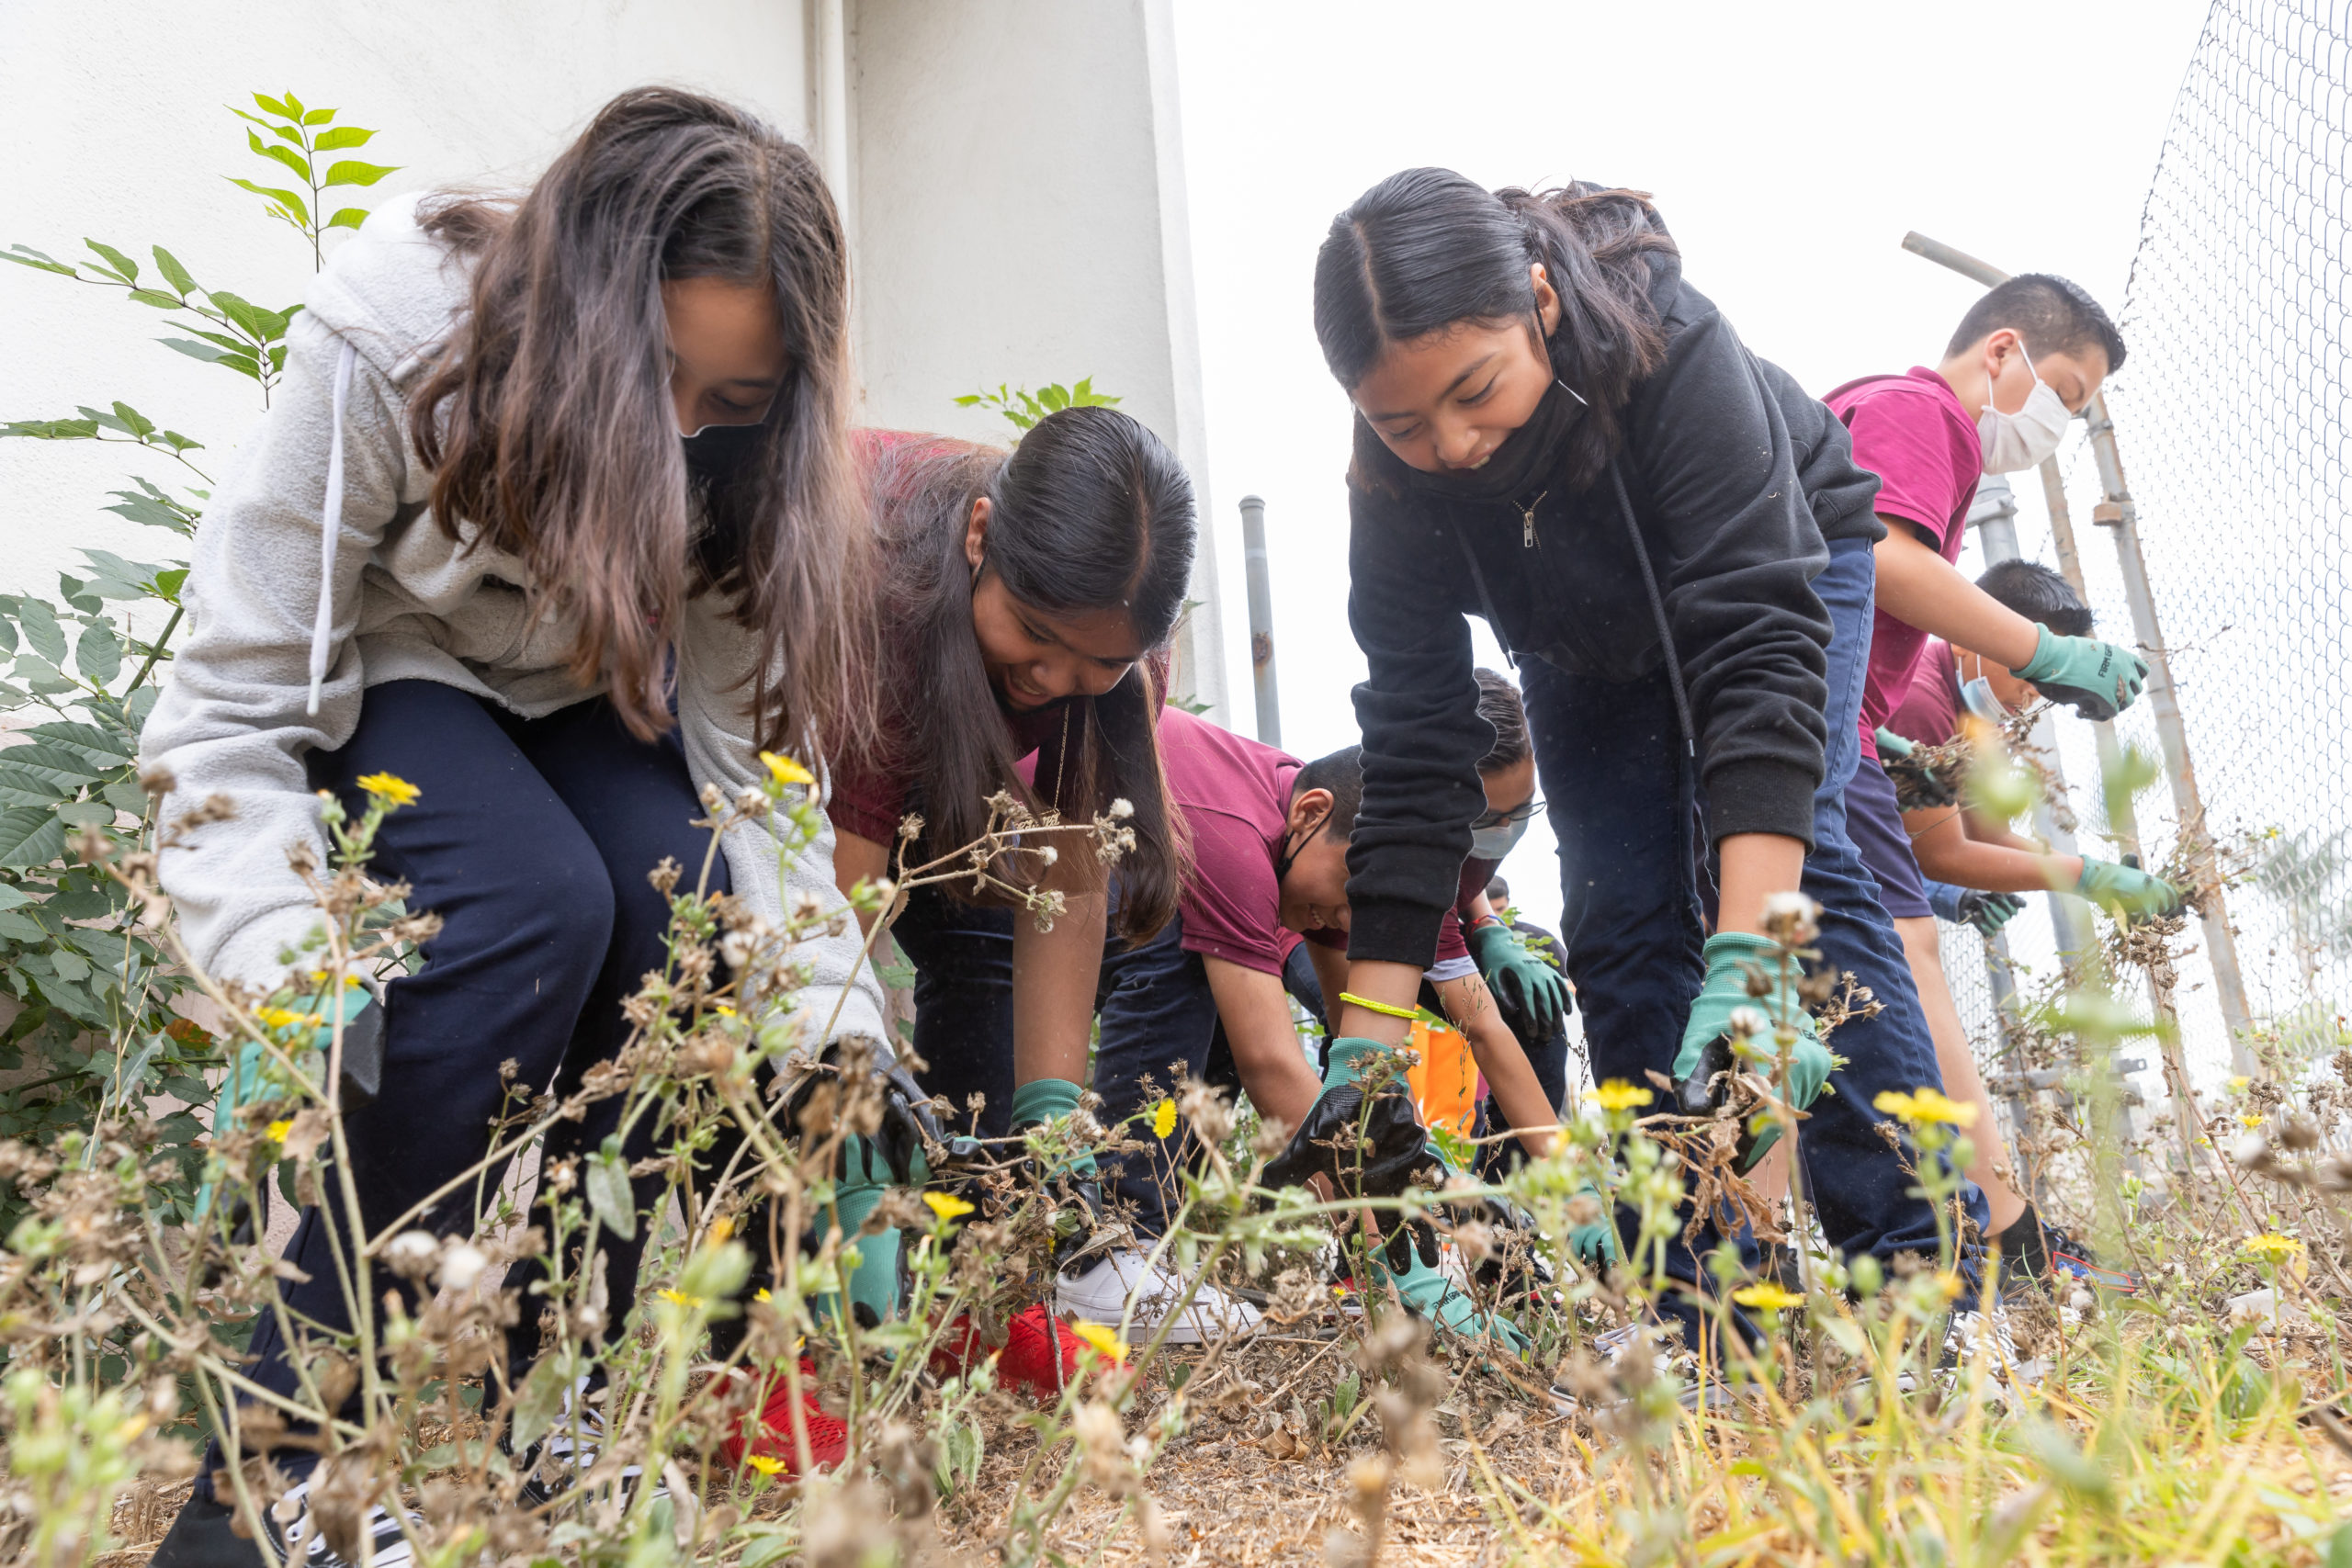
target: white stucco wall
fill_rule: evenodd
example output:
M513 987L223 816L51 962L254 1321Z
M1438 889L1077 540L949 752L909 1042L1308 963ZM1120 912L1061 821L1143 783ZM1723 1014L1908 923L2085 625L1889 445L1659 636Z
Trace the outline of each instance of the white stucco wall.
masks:
M228 103L250 108L250 92L292 92L380 135L349 157L405 166L359 197L453 182L526 182L614 92L656 80L697 87L749 105L794 135L808 124L804 22L797 0L695 0L691 6L612 0L140 0L104 11L55 0L0 0L0 251L17 242L70 259L86 234L122 248L153 271L146 247L164 243L203 282L275 307L298 300L311 268L308 246L221 175L260 176ZM194 457L213 472L260 411L254 385L155 345L164 316L112 294L14 265L0 265L0 419L52 418L119 398L212 448ZM51 592L84 544L147 560L185 554L179 541L99 511L128 469L171 486L176 464L121 448L0 440L0 590Z
M1001 440L1012 432L989 411L956 409L954 397L1003 382L1035 386L1088 377L1174 448L1194 479L1203 530L1192 598L1202 601L1180 642L1178 688L1212 704L1210 717L1229 719L1207 461L1170 16L1163 0L849 0L850 147L867 416L876 422Z

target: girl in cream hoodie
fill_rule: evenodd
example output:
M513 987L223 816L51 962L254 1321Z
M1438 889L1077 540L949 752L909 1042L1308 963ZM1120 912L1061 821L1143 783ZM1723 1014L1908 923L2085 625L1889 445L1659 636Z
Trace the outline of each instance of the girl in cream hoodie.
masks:
M665 959L666 902L646 875L663 857L702 864L701 787L736 794L763 778L762 749L801 754L854 730L867 533L845 445L847 281L843 236L819 173L805 152L730 107L679 92L646 89L617 98L518 200L436 199L383 209L334 256L290 327L285 380L206 514L187 589L195 626L144 733L145 758L175 779L164 820L217 794L235 807L164 854L162 873L195 959L216 976L272 988L320 918L288 852L326 859L316 791L358 801L360 776L390 772L422 792L382 824L373 870L445 921L418 971L383 989L379 1092L347 1119L354 1173L370 1231L387 1224L487 1154L510 1058L524 1087L568 1089L627 1039L620 1004ZM783 866L772 834L744 827L727 835L721 880L774 922L804 893L837 908L831 832ZM848 933L802 945L806 1033L884 1039L878 990ZM322 1213L310 1210L290 1242L292 1314L334 1329L348 1322ZM204 1480L156 1562L256 1561ZM289 1348L267 1317L254 1337L255 1382L294 1393ZM638 1247L604 1237L616 1321L632 1301ZM548 1162L600 1145L617 1114L558 1126ZM268 1553L322 1552L297 1508ZM406 1542L379 1512L375 1562L404 1562ZM462 1232L471 1183L424 1224Z

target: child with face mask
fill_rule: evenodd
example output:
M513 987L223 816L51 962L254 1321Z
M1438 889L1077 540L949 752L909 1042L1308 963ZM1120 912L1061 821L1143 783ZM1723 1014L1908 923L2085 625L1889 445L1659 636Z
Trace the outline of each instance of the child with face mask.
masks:
M1173 708L1162 712L1158 734L1170 802L1183 816L1193 863L1179 909L1176 963L1157 966L1151 1009L1103 1010L1094 1078L1105 1123L1125 1123L1147 1151L1105 1160L1105 1192L1131 1204L1143 1229L1158 1230L1190 1152L1187 1125L1155 1139L1149 1111L1180 1074L1199 1079L1220 1043L1229 1050L1241 1084L1261 1116L1312 1137L1324 1082L1302 1051L1286 988L1317 1014L1345 991L1348 850L1363 793L1362 752L1352 747L1307 763ZM1523 1152L1539 1158L1548 1148L1558 1105L1495 1004L1452 915L1446 916L1424 978L1423 998L1457 1023ZM1399 1249L1396 1259L1379 1263L1415 1312L1460 1335L1493 1334L1516 1349L1524 1343L1508 1322L1486 1317L1431 1265ZM1063 1283L1061 1307L1112 1321L1134 1291L1138 1327L1174 1306L1176 1283L1108 1269ZM1403 1142L1392 1152L1435 1168L1408 1104L1380 1122ZM1197 1307L1170 1335L1181 1341L1208 1337ZM1290 962L1303 939L1314 967L1310 982Z
M2137 697L2147 665L2131 651L2023 615L1962 577L1955 567L1981 475L2030 469L2055 452L2069 418L2085 406L2126 354L2121 338L2100 306L2075 284L2051 275L2024 274L1991 289L1965 314L1938 367L1848 381L1825 400L1851 434L1856 463L1881 479L1875 510L1887 533L1876 547L1875 609L1860 721L1862 758L1845 793L1848 827L1904 944L1948 1090L1961 1098L1982 1098L1981 1081L1941 973L1934 908L1906 838L1893 784L1881 764L1882 727L1911 690L1913 670L1930 636L1984 649L2052 698L2096 720L2111 717ZM2009 1228L2030 1224L2030 1209L1984 1154L1977 1162L1994 1233L2015 1259L2025 1247Z
M1998 907L2021 908L2018 895L2047 890L2078 893L2123 917L2177 914L2183 906L2177 888L2135 867L2086 856L2060 855L1960 804L1905 810L1903 841L1875 840L1863 845L1870 864L1884 885L1923 874ZM1946 1068L1951 1093L1977 1103L1979 1114L1971 1134L1978 1156L1969 1173L1987 1193L2007 1269L2041 1287L2081 1283L2130 1294L2141 1287L2134 1273L2098 1261L2085 1245L2046 1220L1998 1174L2006 1158L1989 1098L1971 1065L1964 1077ZM2038 701L2036 687L1983 654L1930 638L1915 668L1910 687L1878 738L1883 755L1907 753L1914 745L1944 745L1962 732L1964 713L1996 724ZM1976 580L1976 586L2003 605L2057 636L2088 637L2092 614L2064 578L2043 565L2015 559L1996 564ZM1934 933L1900 921L1940 1048L1948 1037L1965 1058L1966 1039L1944 979Z

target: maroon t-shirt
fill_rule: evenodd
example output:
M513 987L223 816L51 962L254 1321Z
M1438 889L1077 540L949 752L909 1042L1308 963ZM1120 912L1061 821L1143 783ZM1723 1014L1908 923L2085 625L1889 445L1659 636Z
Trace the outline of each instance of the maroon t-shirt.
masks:
M1954 657L1949 645L1941 639L1929 638L1914 668L1911 687L1885 725L1890 731L1919 744L1939 746L1952 739L1960 729L1959 682Z
M1183 948L1274 976L1301 939L1280 924L1280 893L1275 869L1297 773L1304 764L1292 756L1171 706L1159 716L1158 737L1171 805L1182 812L1191 839L1194 867L1181 902ZM1458 923L1449 918L1440 934L1438 959L1465 954ZM1324 931L1305 933L1310 941L1345 950L1345 933Z
M1882 486L1873 506L1880 515L1911 524L1947 561L1958 561L1968 516L1984 469L1979 433L1946 381L1932 369L1916 367L1904 376L1877 376L1851 381L1833 390L1824 400L1850 431L1856 465L1879 476ZM1874 618L1860 722L1863 756L1876 759L1875 733L1909 693L1912 671L1928 634L1879 610Z

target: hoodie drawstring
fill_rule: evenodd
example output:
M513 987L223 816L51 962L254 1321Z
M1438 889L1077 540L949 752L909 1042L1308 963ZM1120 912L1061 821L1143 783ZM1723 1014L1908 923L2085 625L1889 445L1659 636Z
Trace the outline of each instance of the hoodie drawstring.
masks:
M314 717L319 712L323 682L329 666L334 621L336 561L344 499L344 451L346 406L356 355L355 346L347 339L341 344L333 387L331 442L322 524L321 578L311 642L307 713Z

